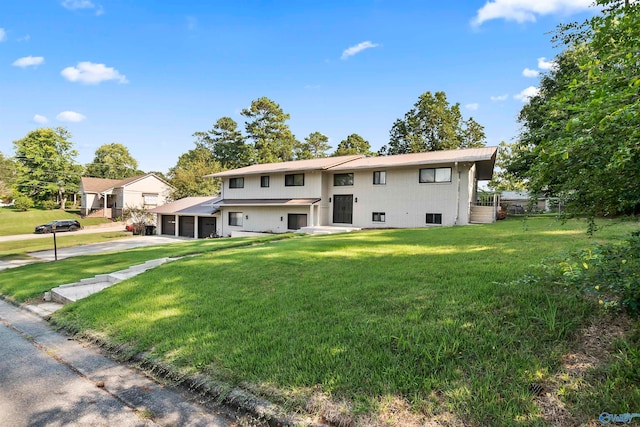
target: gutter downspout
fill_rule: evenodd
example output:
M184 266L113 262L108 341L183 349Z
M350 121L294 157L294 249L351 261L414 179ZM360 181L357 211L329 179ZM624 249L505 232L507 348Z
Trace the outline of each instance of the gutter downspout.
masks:
M455 165L455 169L457 177L457 184L456 205L456 215L454 223L454 225L458 225L459 220L460 200L460 183L461 173L459 170L458 166L458 162L456 161L454 165Z

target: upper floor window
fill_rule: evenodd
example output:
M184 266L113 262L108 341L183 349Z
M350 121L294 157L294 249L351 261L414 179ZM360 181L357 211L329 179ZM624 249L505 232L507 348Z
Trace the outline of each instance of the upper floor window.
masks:
M144 204L145 207L153 207L157 206L158 202L158 194L143 194Z
M301 174L289 174L285 175L285 186L304 186L304 174L300 173Z
M373 174L373 184L376 185L385 185L386 183L386 171L374 171Z
M234 178L230 178L229 181L229 188L244 188L244 177L238 177Z
M430 183L447 182L451 182L451 167L445 168L428 168L420 169L419 178L419 183Z
M270 178L267 174L266 176L261 176L260 179L260 183L262 188L265 188L270 186Z
M340 174L334 174L334 186L349 186L353 185L354 181L354 174L352 173L344 173Z

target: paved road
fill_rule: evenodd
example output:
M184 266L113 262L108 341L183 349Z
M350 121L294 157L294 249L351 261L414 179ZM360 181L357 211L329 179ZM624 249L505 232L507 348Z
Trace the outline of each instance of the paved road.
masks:
M234 424L233 419L222 412L209 412L190 402L177 393L160 386L128 367L116 364L94 350L55 332L40 318L0 300L0 411L0 425L4 427L23 426L152 426L156 425L229 426Z

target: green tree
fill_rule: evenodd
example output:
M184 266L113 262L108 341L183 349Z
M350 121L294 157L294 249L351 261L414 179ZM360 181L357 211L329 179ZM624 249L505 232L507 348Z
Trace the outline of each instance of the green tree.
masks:
M248 138L252 140L255 151L255 156L254 161L257 163L269 163L286 161L290 161L294 159L294 148L299 144L295 137L291 132L286 122L291 116L285 113L278 104L266 97L262 97L252 102L250 107L242 110L241 114L249 119L245 124L245 128Z
M175 188L170 197L175 200L185 197L194 196L212 196L218 193L220 188L220 182L218 179L206 178L203 176L218 172L222 170L219 162L214 159L210 151L203 147L198 147L181 155L178 160L177 165L170 169L168 173L169 182Z
M368 156L375 155L371 151L371 147L369 142L359 135L354 133L350 135L344 140L339 143L337 148L333 155L334 156L351 155L360 154Z
M78 190L82 168L75 160L78 154L70 140L71 135L66 129L59 127L55 129L47 128L41 128L30 132L23 138L14 142L17 171L15 186L18 193L29 197L38 202L49 200L58 201L64 210L68 194L75 194Z
M127 147L118 143L103 144L96 150L94 158L92 162L86 165L84 175L92 177L115 179L122 179L144 174L144 172L138 170L138 162L131 155Z
M514 152L516 144L508 144L503 141L499 145L495 165L497 170L494 172L492 180L487 184L489 188L497 192L508 191L527 191L526 182L518 177L512 172L508 170L508 166L518 154Z
M13 186L16 178L16 165L12 158L6 157L0 152L0 198L2 200L11 198L13 190Z
M405 114L404 119L397 119L392 126L389 143L380 149L379 154L384 155L402 154L462 148L482 147L487 143L483 127L471 118L464 120L460 111L459 103L450 105L444 92L437 92L433 94L428 91L421 95L410 111Z
M567 212L571 214L586 213L592 217L640 212L640 108L640 64L638 53L640 3L598 0L598 4L604 6L602 13L592 18L585 25L571 24L559 27L555 41L564 44L565 50L556 57L557 68L541 79L540 91L520 113L521 132L518 141L518 158L511 162L510 170L519 176L529 180L530 191L562 196L567 200Z
M328 157L326 152L332 147L328 143L329 139L328 137L319 132L314 132L304 139L305 142L300 143L295 150L296 158L297 160Z
M223 117L218 119L211 130L203 132L197 132L193 134L197 139L195 143L197 148L207 148L212 154L214 159L218 161L223 169L233 169L246 166L252 164L253 152L253 148L245 142L246 140L237 128L237 123L229 117Z

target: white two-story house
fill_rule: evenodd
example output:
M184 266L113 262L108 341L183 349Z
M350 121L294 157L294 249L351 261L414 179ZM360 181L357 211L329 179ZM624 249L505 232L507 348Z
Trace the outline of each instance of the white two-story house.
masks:
M280 233L298 230L310 231L323 227L368 228L407 228L445 225L462 225L474 222L491 222L495 220L495 207L484 207L487 213L481 214L475 206L478 180L491 180L497 151L495 147L430 152L390 156L368 157L357 155L254 165L209 175L223 180L220 197L212 205L212 215L217 216L216 229L219 236L228 236L238 232L261 232Z

